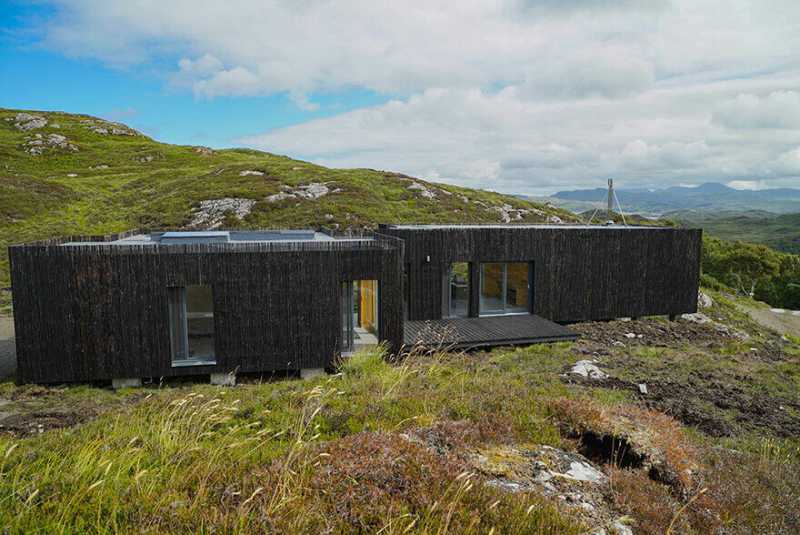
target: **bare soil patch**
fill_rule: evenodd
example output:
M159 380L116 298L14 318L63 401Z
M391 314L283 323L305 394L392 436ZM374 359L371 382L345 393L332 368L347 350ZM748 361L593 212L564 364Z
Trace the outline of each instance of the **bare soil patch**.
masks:
M110 410L118 410L122 407L138 402L147 395L146 391L136 392L128 394L119 394L107 389L88 389L78 390L73 387L49 387L37 385L12 386L6 383L4 392L0 392L0 433L22 438L38 434L48 430L70 427L87 422Z
M783 344L778 337L770 334L742 340L737 332L721 330L713 324L697 324L683 321L669 322L643 320L626 322L587 323L571 327L582 335L576 346L577 353L599 359L600 368L611 375L601 379L567 375L562 377L563 382L585 386L627 391L643 406L663 412L712 436L733 436L742 431L767 431L778 437L800 436L800 392L793 396L791 379L776 371L776 366L790 363L792 358L783 352ZM648 348L664 348L679 354L667 363L657 354L650 359L632 357L638 352ZM747 364L758 364L757 369L769 371L771 380L781 381L785 388L781 391L762 378L751 376ZM741 352L730 355L724 353L725 348L742 341ZM639 384L646 384L646 393L642 393ZM745 364L741 367L731 366L732 362ZM680 349L687 348L685 354Z

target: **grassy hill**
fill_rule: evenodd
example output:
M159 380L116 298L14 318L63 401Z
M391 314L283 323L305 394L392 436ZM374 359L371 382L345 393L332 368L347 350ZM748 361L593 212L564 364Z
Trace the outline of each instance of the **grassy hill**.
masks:
M713 213L701 211L686 210L665 214L664 217L674 220L685 226L700 226L709 234L727 240L738 240L766 245L780 251L796 254L800 253L800 213L780 215L759 210L745 211L725 211Z
M322 226L341 229L372 227L381 222L542 222L553 216L569 221L576 219L566 211L495 193L427 182L396 173L369 169L331 169L286 157L248 149L212 150L204 147L171 145L158 142L126 126L83 115L0 109L0 306L9 302L7 245L50 237L80 234L101 234L135 228L181 228L218 226L236 228Z
M4 417L0 434L0 523L8 533L214 533L559 534L597 533L628 534L795 533L800 529L800 345L795 337L784 338L755 324L724 293L708 292L714 303L702 310L709 320L668 322L663 318L572 325L582 336L577 342L510 348L474 353L413 354L401 362L388 363L378 350L344 360L338 374L307 380L267 380L240 377L237 387L218 387L193 381L154 381L142 388L117 391L90 385L48 387L0 383ZM569 372L575 363L589 358L606 376L588 378Z
M303 381L241 376L237 387L217 387L192 381L153 381L142 388L112 391L99 385L43 386L0 382L0 523L8 533L187 533L210 532L239 533L567 533L791 533L800 530L800 344L797 331L775 332L752 320L745 310L755 309L769 319L769 307L735 295L706 275L720 291L710 290L701 314L673 322L658 317L572 325L581 336L577 342L465 353L412 354L400 362L388 362L379 349L344 360L337 374ZM288 226L369 227L380 221L542 221L552 217L575 220L565 212L493 193L432 184L394 173L369 170L334 170L257 151L208 149L160 144L123 126L84 116L37 112L33 118L0 109L0 287L8 283L6 244L65 234L113 232L135 226ZM780 272L788 254L776 259L759 247L709 240L705 247L709 272L730 285ZM601 375L576 375L573 366L590 358Z

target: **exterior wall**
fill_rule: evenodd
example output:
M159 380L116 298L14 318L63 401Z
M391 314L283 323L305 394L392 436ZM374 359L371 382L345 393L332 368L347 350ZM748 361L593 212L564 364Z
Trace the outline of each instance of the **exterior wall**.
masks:
M249 245L247 252L216 245L172 246L92 246L27 245L10 247L19 377L23 382L60 382L106 380L122 377L153 377L230 372L261 372L328 367L339 350L341 334L340 283L347 280L378 279L380 286L380 339L388 341L392 350L399 351L403 338L401 274L402 247L369 247L355 249L274 251ZM216 356L215 366L171 367L167 287L197 284L213 286Z
M470 315L477 315L479 298L478 271L480 262L533 262L532 313L554 321L568 322L654 315L669 315L695 312L699 282L701 243L701 230L662 228L578 228L563 227L523 228L494 227L396 228L382 225L380 232L405 240L405 259L408 278L408 320L438 319L442 317L443 274L451 262L471 261Z

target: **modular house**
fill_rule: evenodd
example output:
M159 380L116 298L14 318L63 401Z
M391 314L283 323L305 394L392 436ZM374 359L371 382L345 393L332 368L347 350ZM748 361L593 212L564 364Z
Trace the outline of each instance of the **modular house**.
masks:
M376 233L342 237L314 230L287 230L129 233L102 237L76 237L9 247L18 359L18 378L24 382L78 382L178 376L330 369L339 355L348 355L363 346L384 343L394 355L413 345L469 347L571 339L576 336L563 324L580 321L695 312L698 288L701 230L647 227L544 225L381 225Z

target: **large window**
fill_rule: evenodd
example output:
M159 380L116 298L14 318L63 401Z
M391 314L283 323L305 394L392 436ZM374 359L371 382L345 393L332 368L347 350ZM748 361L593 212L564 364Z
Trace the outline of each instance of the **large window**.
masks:
M169 307L172 360L172 366L210 365L215 363L214 324L213 294L211 287L206 286L169 287Z
M442 313L444 317L454 318L459 317L467 317L469 310L469 263L465 262L450 263L449 269L446 271L443 283L443 308Z
M379 286L377 280L359 280L343 282L341 299L342 307L341 313L342 325L342 345L341 349L343 354L350 354L364 347L377 345L379 332Z
M530 265L526 263L482 263L480 267L480 315L522 314L530 312L529 297L529 289Z

